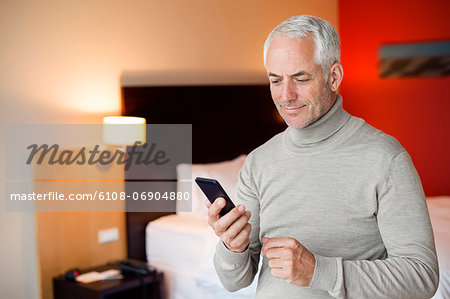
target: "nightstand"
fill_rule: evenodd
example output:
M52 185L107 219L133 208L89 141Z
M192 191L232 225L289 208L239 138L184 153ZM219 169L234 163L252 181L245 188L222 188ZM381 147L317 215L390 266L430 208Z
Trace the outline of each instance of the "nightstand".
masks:
M55 299L70 299L74 298L93 299L119 299L132 298L141 299L145 293L147 298L156 299L165 299L163 272L158 271L154 274L140 277L132 276L125 276L123 279L98 281L86 284L73 281L65 280L63 275L53 278L53 290ZM115 262L100 266L81 270L82 273L93 271L102 272L111 269L119 269L119 263ZM143 288L144 284L145 290Z

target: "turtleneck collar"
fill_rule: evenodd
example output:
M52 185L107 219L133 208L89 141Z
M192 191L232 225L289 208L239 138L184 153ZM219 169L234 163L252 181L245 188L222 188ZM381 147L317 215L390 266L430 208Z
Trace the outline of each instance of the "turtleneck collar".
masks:
M289 149L294 150L303 147L309 147L326 139L333 135L343 127L352 116L344 110L342 105L343 101L341 96L337 94L337 98L331 109L324 115L312 124L300 129L290 127L286 130L285 143Z

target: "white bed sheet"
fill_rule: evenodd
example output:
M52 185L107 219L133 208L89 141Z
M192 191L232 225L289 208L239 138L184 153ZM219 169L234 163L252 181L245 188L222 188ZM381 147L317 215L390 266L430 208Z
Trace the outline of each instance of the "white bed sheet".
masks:
M219 240L204 218L200 218L186 214L162 217L149 223L146 229L146 247L147 259L150 264L162 270L166 277L166 288L169 299L208 298L254 298L256 290L256 278L252 285L237 292L229 293L222 285L213 266L213 258L216 245Z
M433 299L446 299L450 298L450 196L440 196L438 197L430 197L427 199L427 203L434 234L437 254L439 263L440 281L438 290Z

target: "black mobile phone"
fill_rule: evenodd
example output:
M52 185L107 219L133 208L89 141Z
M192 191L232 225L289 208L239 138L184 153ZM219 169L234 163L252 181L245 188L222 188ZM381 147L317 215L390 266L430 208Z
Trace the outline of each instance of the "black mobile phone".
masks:
M227 213L232 210L235 206L218 181L214 179L204 178L198 177L194 180L212 204L216 198L221 197L225 198L226 202L226 206L219 212L220 217L224 216Z

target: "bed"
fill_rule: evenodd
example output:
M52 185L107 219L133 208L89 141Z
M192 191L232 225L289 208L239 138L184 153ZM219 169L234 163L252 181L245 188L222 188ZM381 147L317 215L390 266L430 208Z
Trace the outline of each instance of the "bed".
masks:
M427 197L427 203L434 234L437 254L439 263L440 281L438 291L433 298L438 299L445 299L450 298L450 196L440 196L438 197Z
M180 182L191 180L191 175L217 178L232 197L236 194L237 173L247 153L277 133L285 129L284 121L279 118L270 96L269 87L265 85L249 85L195 86L122 86L122 114L145 117L149 123L192 124L192 160L180 164L173 171L173 190L181 188ZM236 293L229 293L222 287L214 270L212 260L215 248L218 239L207 224L206 211L202 201L193 201L192 213L175 212L176 206L169 207L164 211L142 213L138 212L126 212L128 257L147 261L164 272L166 289L169 298L253 298L257 283L256 278L251 286ZM434 298L450 298L450 197L427 198L427 201L435 236L440 268L441 279L438 291ZM193 198L202 198L200 191L193 185L192 190Z

